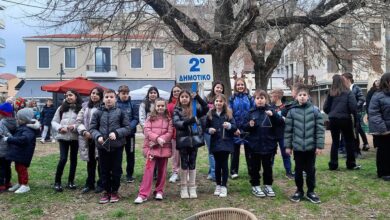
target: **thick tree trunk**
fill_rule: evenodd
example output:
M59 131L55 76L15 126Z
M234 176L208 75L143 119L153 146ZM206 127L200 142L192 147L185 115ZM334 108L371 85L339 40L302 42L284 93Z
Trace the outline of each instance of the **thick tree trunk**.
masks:
M256 63L254 67L255 75L256 89L261 89L265 91L267 91L268 83L269 79L266 75L265 69L264 65L256 65Z
M224 92L227 97L229 97L230 96L232 92L231 87L229 69L229 61L232 54L231 50L230 50L226 48L218 48L211 52L213 61L213 63L214 81L218 80L222 82L224 84L225 92Z

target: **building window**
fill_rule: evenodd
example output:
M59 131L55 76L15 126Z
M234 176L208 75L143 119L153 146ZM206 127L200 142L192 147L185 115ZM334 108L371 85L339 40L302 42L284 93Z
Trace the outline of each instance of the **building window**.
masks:
M107 72L111 71L111 48L101 47L99 47L95 49L95 72Z
M74 48L65 48L65 68L76 68L76 49Z
M352 66L353 68L352 63L352 57L347 58L341 59L341 63L343 72L352 72L353 69Z
M380 41L381 39L381 24L379 23L370 23L370 40L373 41Z
M38 68L42 69L46 69L50 68L50 55L49 57L50 52L49 47L38 47Z
M337 62L336 58L332 55L330 55L329 57L328 55L327 62L327 72L330 73L336 73L338 70Z
M154 49L153 52L153 68L164 68L164 58L163 49Z
M352 29L352 24L350 23L341 23L341 37L340 41L342 44L341 46L345 48L351 48L352 46L352 34L353 36Z
M131 68L137 69L135 68L141 68L142 65L141 60L141 49L139 48L132 48L131 51L131 61L130 59L131 64Z

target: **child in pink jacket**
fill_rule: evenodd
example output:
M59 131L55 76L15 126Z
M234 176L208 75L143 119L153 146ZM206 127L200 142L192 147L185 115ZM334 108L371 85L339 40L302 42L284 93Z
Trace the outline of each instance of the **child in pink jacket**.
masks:
M163 200L163 193L167 172L167 165L168 159L172 154L172 146L171 141L173 133L173 128L172 121L167 110L167 104L164 99L158 98L155 102L155 107L150 114L145 123L144 130L144 137L145 135L143 150L143 154L146 159L146 161L143 178L140 187L138 196L133 203L140 204L147 200L151 192L153 180L153 173L155 166L157 166L158 172L156 186L154 193L157 200Z

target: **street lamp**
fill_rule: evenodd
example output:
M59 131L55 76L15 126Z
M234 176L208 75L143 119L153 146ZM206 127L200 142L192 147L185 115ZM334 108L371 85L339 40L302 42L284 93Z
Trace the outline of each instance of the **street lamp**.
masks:
M57 108L64 98L64 95L63 94L59 95L57 93L53 93L54 106ZM60 81L62 81L62 76L66 74L65 73L63 67L63 63L61 63L60 66L60 72L56 74L60 76ZM59 100L60 99L62 100Z
M60 81L62 81L62 76L66 74L65 73L63 67L63 63L61 63L60 66L60 71L57 75L61 76L60 77Z

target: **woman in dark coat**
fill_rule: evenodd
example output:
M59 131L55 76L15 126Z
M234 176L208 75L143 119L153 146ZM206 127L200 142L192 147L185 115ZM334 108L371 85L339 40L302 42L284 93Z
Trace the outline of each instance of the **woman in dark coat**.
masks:
M369 130L373 135L374 145L377 149L376 163L377 167L377 174L379 178L382 178L386 181L390 181L390 144L389 146L390 138L390 73L386 73L381 77L379 89L373 96L370 103L368 111L369 113Z

